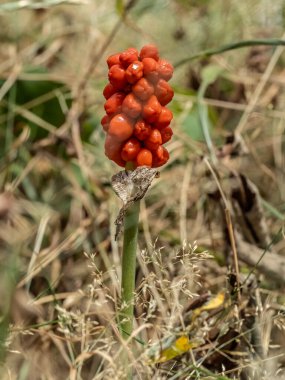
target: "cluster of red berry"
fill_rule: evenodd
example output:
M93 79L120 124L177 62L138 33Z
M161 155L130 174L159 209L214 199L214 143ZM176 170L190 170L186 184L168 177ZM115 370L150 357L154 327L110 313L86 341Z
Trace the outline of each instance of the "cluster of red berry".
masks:
M160 167L169 160L169 152L162 145L171 139L173 133L170 124L173 116L171 111L165 107L173 98L174 93L168 82L173 74L173 66L167 61L159 58L158 49L153 45L145 45L139 53L135 48L130 48L120 53L112 55L107 58L109 82L104 89L103 94L106 99L104 106L106 113L101 122L103 128L107 133L105 144L105 155L124 168L127 162L133 162L135 167L141 166Z

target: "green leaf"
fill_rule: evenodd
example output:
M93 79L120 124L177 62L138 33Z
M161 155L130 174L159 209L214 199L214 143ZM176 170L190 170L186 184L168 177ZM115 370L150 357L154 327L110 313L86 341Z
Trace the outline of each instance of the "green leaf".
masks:
M83 4L82 0L51 0L35 1L32 0L28 1L21 1L7 2L3 4L0 4L0 12L9 11L14 11L26 8L31 9L39 9L46 8L66 3L67 4Z
M261 202L264 208L268 210L267 211L277 218L284 221L285 219L285 215L284 215L279 211L271 204L262 198L261 197Z
M84 121L84 122L81 127L81 137L82 141L84 141L88 142L90 138L90 137L94 131L95 130L101 130L100 118L96 115L90 115L90 117Z
M197 106L194 106L184 120L182 124L182 130L189 136L194 140L204 142L205 140L203 132L201 127L199 115L198 111ZM209 119L209 125L210 133L213 127L212 124Z
M124 12L124 4L123 0L116 0L116 10L119 15L122 15Z
M59 127L64 123L66 115L66 109L69 109L71 102L70 91L67 85L63 82L48 80L22 80L18 79L2 100L0 110L0 139L4 139L6 131L7 124L11 123L12 136L16 136L21 133L23 125L29 124L30 130L30 140L36 140L44 137L49 133L41 127L38 124L17 111L17 107L32 114L55 127ZM33 67L24 71L30 73L41 73L46 71L42 68L38 67ZM4 83L0 80L0 86ZM9 114L9 109L13 111ZM14 94L13 98L10 94Z
M223 67L222 69L220 66L212 64L211 64L209 65L208 65L204 68L203 69L201 74L202 78L202 80L207 86L211 84L216 81L216 79L220 76L223 71Z

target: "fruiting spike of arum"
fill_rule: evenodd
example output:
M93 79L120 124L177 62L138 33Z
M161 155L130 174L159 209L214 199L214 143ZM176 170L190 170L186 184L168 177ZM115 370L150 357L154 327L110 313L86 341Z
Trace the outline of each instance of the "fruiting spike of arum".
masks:
M108 158L123 167L131 165L134 169L139 166L158 167L164 165L169 159L168 151L162 145L169 141L173 134L170 124L173 116L170 110L165 106L172 100L174 93L168 82L173 74L173 67L168 61L160 58L156 45L145 45L139 53L135 48L129 48L122 52L111 55L107 59L109 83L104 87L103 94L106 100L104 107L107 114L102 118L101 123L106 134L105 152Z
M145 45L139 53L135 48L130 48L121 53L114 54L107 58L109 83L104 87L103 94L106 100L104 106L106 114L100 121L106 134L105 147L105 153L108 158L127 170L136 169L135 173L146 170L148 174L156 170L151 168L156 168L165 164L169 158L169 152L162 145L171 139L173 133L170 124L173 116L171 111L165 107L172 99L174 92L167 82L173 75L173 66L165 60L160 59L157 47L153 45ZM122 288L121 295L122 307L119 317L119 327L123 338L128 340L133 330L135 279L137 241L139 214L139 200L142 196L132 200L122 217L124 221L124 239L122 261ZM124 361L127 368L128 360L125 356ZM123 174L128 176L129 171ZM143 183L147 182L145 177Z

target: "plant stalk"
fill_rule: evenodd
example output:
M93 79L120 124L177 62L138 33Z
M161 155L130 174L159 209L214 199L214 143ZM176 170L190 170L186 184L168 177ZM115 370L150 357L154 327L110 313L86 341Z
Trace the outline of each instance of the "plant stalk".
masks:
M129 207L125 215L124 232L123 252L122 261L122 272L121 297L123 306L120 315L120 328L123 339L128 339L132 333L133 327L134 302L135 282L136 260L138 228L140 205L140 201L137 201Z
M222 46L217 48L209 49L199 52L198 53L185 58L177 62L174 66L176 68L182 65L197 59L204 59L213 55L220 54L229 51L242 48L253 46L285 46L285 39L255 39L253 40L249 40L239 41Z

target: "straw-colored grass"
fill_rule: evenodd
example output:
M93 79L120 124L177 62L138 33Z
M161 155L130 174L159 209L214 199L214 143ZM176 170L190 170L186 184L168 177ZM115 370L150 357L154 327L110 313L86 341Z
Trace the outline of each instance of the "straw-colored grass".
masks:
M128 342L122 341L117 325L117 317L120 310L121 240L115 241L115 220L121 204L111 188L111 177L120 169L104 157L104 135L100 125L104 101L102 93L107 77L105 60L108 55L131 46L139 47L148 42L157 44L162 55L174 64L201 51L244 40L284 38L284 1L188 1L136 0L123 12L124 1L39 1L0 1L0 342L1 380L62 380L123 379L126 372L121 359L123 351L127 350L135 379L283 379L285 375L284 295L285 281L285 247L283 226L285 217L284 164L284 99L284 46L259 46L235 50L179 65L171 82L176 94L172 103L174 139L168 144L171 158L142 200L139 238L134 333ZM162 361L163 346L186 333L195 346L162 363L150 363L150 353L156 350L153 361ZM210 134L210 152L200 124L200 119ZM224 301L204 310L207 302L217 302L219 294L223 294Z

